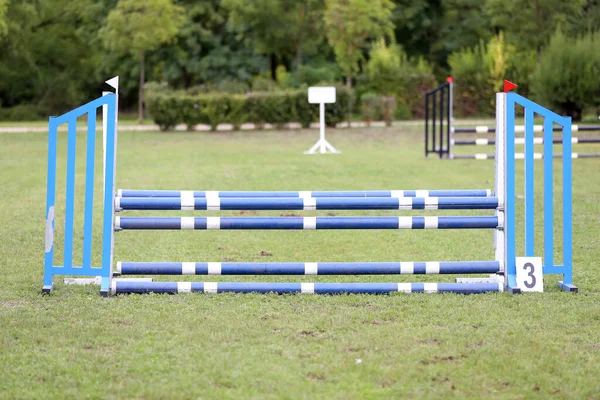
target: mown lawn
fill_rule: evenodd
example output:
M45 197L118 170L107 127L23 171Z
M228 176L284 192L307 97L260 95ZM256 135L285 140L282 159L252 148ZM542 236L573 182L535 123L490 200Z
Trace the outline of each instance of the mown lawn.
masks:
M57 277L53 295L41 297L47 139L44 133L0 134L0 269L0 398L330 398L351 399L374 398L600 398L600 383L600 159L574 160L574 279L581 293L569 294L558 291L555 276L546 276L545 293L513 296L509 294L463 295L422 294L379 296L357 295L329 296L293 295L136 295L101 298L97 287L67 286ZM301 154L317 140L317 131L213 133L122 132L119 139L118 188L148 189L257 190L446 189L493 188L493 161L423 159L421 126L408 129L328 130L328 140L344 153L331 156L308 156ZM115 260L142 261L416 261L493 259L492 231L400 231L122 232L116 235ZM321 281L452 281L454 276L315 277ZM225 277L221 280L250 280L307 281L304 277ZM57 264L61 257L62 219L57 219ZM332 212L336 215L394 215L394 212ZM84 179L77 179L78 206L81 211ZM536 203L541 206L542 181L538 179ZM64 185L64 150L58 175ZM96 192L100 209L101 179L98 175ZM82 139L77 152L82 160L86 150ZM58 215L64 212L64 199L57 204ZM593 146L578 147L576 151L596 151ZM470 212L446 211L443 215L462 215ZM253 215L241 211L218 214ZM554 180L561 182L558 168Z

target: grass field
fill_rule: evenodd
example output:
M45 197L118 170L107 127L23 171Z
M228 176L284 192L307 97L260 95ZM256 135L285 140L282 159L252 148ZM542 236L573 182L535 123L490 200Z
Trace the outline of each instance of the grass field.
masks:
M574 280L581 293L569 294L558 291L556 276L545 276L545 293L513 296L509 294L463 295L424 294L379 296L359 295L325 296L295 295L136 295L101 298L97 287L66 286L57 278L53 295L41 297L47 140L46 133L0 134L0 271L0 398L333 398L337 399L422 398L600 399L600 159L574 160ZM317 140L317 131L210 133L122 132L119 138L118 187L137 189L258 190L447 189L493 188L493 161L423 159L421 126L408 129L328 130L328 140L344 153L333 156L306 156L301 153ZM115 260L132 261L416 261L493 259L492 231L405 231L121 232L116 235ZM452 276L315 277L319 281L454 281ZM225 280L252 280L305 281L302 277L229 277ZM335 212L335 215L399 215L393 212ZM81 210L84 179L77 179L77 207ZM542 186L538 178L536 203L541 206ZM61 220L57 219L57 243L61 243ZM85 143L78 144L78 157L84 158ZM102 178L98 175L96 192L100 200ZM64 185L64 150L59 175ZM58 203L57 214L64 213L64 200ZM253 215L239 212L223 212L219 215ZM470 212L446 212L442 215L464 215ZM59 145L64 146L66 134L61 133ZM576 151L596 151L579 145ZM57 248L57 264L63 253ZM535 244L541 255L542 242Z

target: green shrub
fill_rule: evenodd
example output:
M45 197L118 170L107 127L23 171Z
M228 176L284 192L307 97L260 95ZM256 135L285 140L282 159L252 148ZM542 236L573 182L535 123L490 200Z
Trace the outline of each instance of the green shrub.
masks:
M381 120L385 121L387 127L391 126L396 114L397 103L395 96L378 96L373 93L366 93L361 98L361 114L364 122L365 121L369 127L371 122Z
M234 130L239 130L242 124L249 121L248 101L248 97L245 95L233 95L229 97L229 111L227 121L232 124Z
M7 108L0 108L0 121L34 121L42 119L48 118L48 112L45 112L43 108L36 105L26 104L21 104L13 107Z
M210 124L210 121L205 111L206 109L206 96L194 96L184 95L178 97L175 103L180 112L180 119L178 122L184 123L187 127L188 130L193 130L196 125L201 124Z
M493 115L495 108L495 93L501 91L504 79L514 80L515 73L526 74L525 70L514 66L517 59L516 52L512 46L506 45L502 33L497 36L492 37L488 43L481 42L473 48L468 48L457 51L449 55L448 62L452 70L452 75L455 83L454 100L454 107L455 115L467 116L480 115ZM524 85L525 76L521 76Z
M220 94L210 94L202 97L202 112L206 117L207 123L211 126L211 130L216 130L219 123L230 122L228 120L230 109L230 104L229 100L232 95Z
M302 90L297 90L293 92L290 96L292 100L294 107L294 120L300 123L303 128L308 128L312 122L318 121L319 117L319 105L313 104L308 103L307 94L307 90L306 89Z
M568 38L559 31L554 34L549 44L543 51L539 65L532 77L531 87L537 101L565 115L570 116L575 120L581 120L584 107L600 105L600 33L586 35L576 39Z
M308 103L306 88L282 91L262 92L255 92L244 95L220 93L203 93L192 95L180 92L160 92L154 91L148 94L146 101L147 110L155 122L163 130L172 130L177 123L185 123L190 130L197 124L209 124L214 131L219 123L231 123L236 130L244 123L252 121L260 130L266 122L280 128L289 122L300 122L303 127L308 127L311 122L318 120L319 107ZM351 90L342 86L337 86L337 102L326 106L326 123L332 126L344 120L352 101L353 95Z
M150 116L159 127L164 131L173 129L178 122L183 122L182 106L177 95L169 94L160 94L151 92L146 95L145 102L146 108Z
M363 93L373 93L380 96L394 96L397 104L402 105L403 109L402 116L412 115L419 117L423 115L423 98L426 92L436 85L432 66L422 58L409 59L402 47L396 44L386 45L385 41L381 40L374 44L370 52L370 57L365 68L365 73L358 79L359 91Z

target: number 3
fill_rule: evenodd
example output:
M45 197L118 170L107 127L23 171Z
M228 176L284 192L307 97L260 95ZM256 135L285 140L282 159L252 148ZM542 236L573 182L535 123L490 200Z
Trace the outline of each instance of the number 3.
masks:
M529 268L528 276L531 277L531 284L526 281L524 281L524 285L528 288L533 288L536 284L536 279L534 275L533 275L535 270L534 266L532 263L528 262L523 265L523 269L526 270Z

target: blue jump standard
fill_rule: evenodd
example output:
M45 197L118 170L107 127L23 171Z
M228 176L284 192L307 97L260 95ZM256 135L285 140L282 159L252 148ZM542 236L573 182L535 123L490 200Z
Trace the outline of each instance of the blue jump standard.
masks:
M468 209L496 209L498 205L498 197L407 197L403 198L393 197L383 197L309 198L211 198L199 197L186 199L182 197L116 197L115 202L116 211L127 210L408 210L431 209L447 210Z
M119 262L115 273L125 275L348 275L415 274L466 274L479 273L492 274L500 272L500 265L498 261L481 261L449 262L444 261L440 262L313 262L209 262Z
M321 229L469 229L498 228L498 216L450 216L428 217L384 217L379 216L375 217L115 217L115 230L247 230L289 230L304 229L308 230Z
M283 197L287 198L306 197L488 197L492 195L490 190L383 190L361 191L190 191L168 190L131 190L119 189L117 197L180 197L188 195L193 195L193 197L244 198L262 198Z
M246 282L136 282L113 280L112 294L151 293L166 293L170 294L194 292L215 293L231 292L238 293L276 293L280 294L291 293L332 294L387 294L395 292L414 293L439 293L447 292L467 294L472 294L503 291L503 283L366 283L268 283Z

